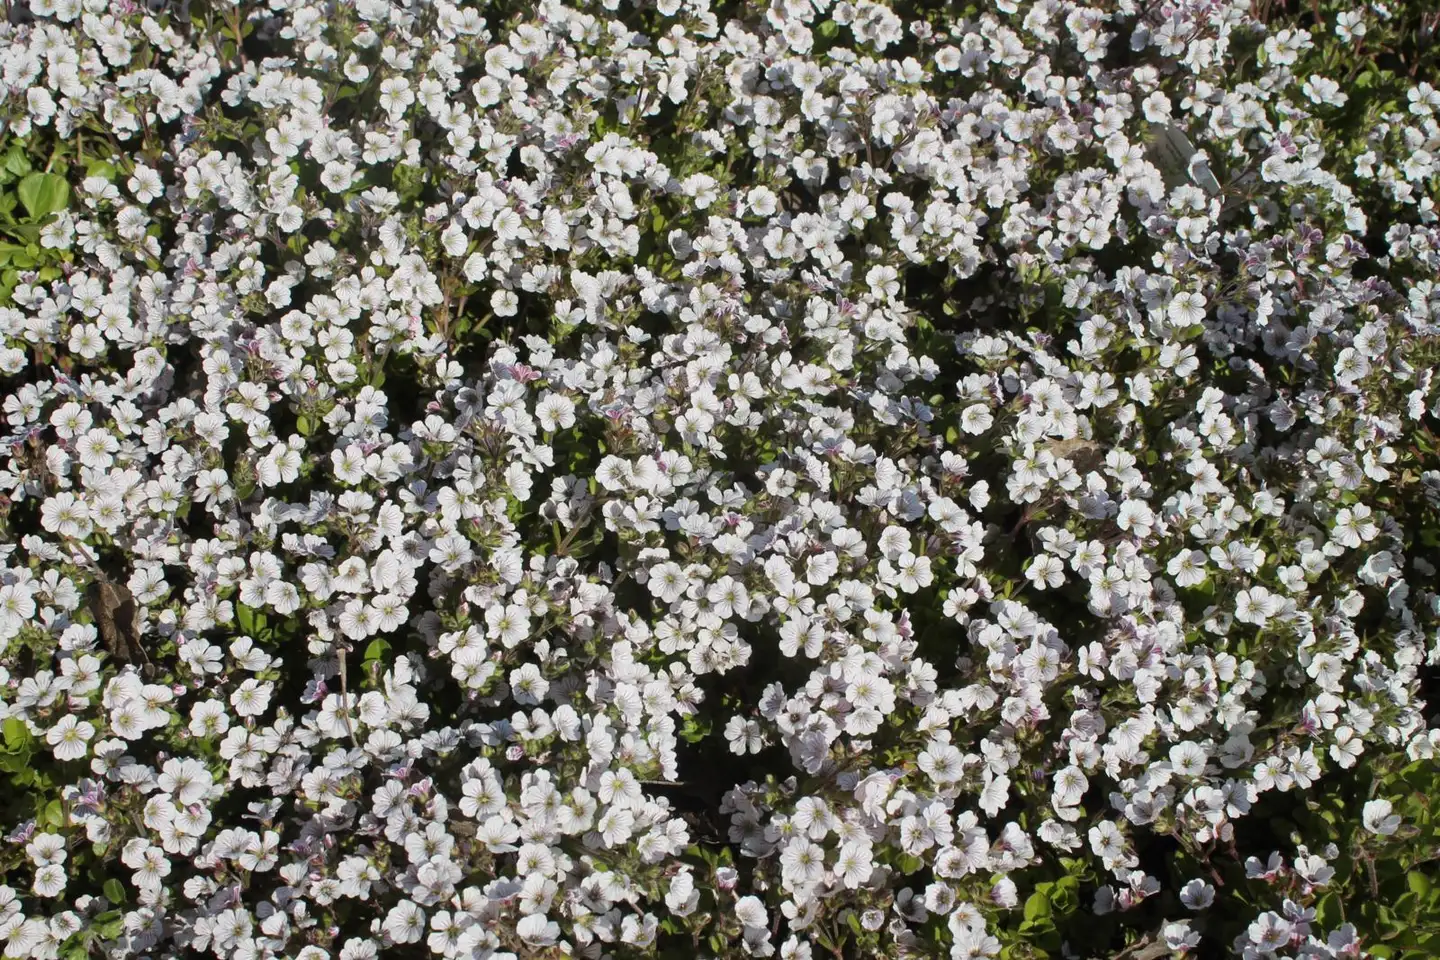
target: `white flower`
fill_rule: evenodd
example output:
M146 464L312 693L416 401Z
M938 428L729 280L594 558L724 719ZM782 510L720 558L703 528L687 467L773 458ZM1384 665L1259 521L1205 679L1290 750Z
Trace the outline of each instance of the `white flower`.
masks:
M1053 787L1052 802L1055 807L1072 807L1079 803L1089 787L1088 779L1079 767L1073 765L1063 768L1053 776Z
M494 292L491 297L491 309L497 317L508 317L515 316L518 312L519 297L512 291L502 289Z
M724 733L730 749L734 753L742 756L748 753L759 753L764 746L765 740L759 725L756 721L733 715L727 722Z
M516 647L529 634L530 628L529 613L522 607L514 604L506 606L492 606L485 611L485 619L489 637L493 640L497 640L507 649Z
M651 568L648 573L647 586L652 594L667 603L675 603L684 593L689 582L681 566L673 561L666 561Z
M897 586L906 593L913 593L931 584L934 579L929 558L925 556L918 556L905 550L896 560Z
M558 429L568 429L576 423L574 403L563 395L546 393L537 404L535 415L542 429L553 432Z
M411 900L403 899L389 910L384 923L384 932L395 944L417 943L424 935L426 923L425 913L418 904Z
M1168 312L1171 319L1177 326L1190 326L1201 323L1204 319L1206 314L1206 299L1197 292L1181 291L1172 298L1168 307Z
M1290 923L1273 912L1267 911L1248 927L1248 935L1255 947L1263 953L1270 954L1287 944L1290 940L1292 927Z
M1237 620L1263 627L1279 610L1282 601L1263 586L1256 585L1248 589L1243 590L1237 595L1235 616Z
M603 813L596 824L596 829L600 836L602 843L607 847L616 847L628 841L633 836L634 815L628 810L612 806Z
M268 707L270 696L274 686L272 682L249 678L242 682L231 696L230 701L237 715L243 717L252 717L262 715Z
M1142 501L1134 500L1126 500L1121 505L1117 514L1116 521L1117 526L1122 530L1134 533L1137 537L1146 537L1151 533L1154 523L1154 513L1148 505Z
M1189 549L1182 551L1171 558L1167 565L1166 570L1174 579L1177 586L1182 588L1195 587L1206 580L1206 557L1200 550Z
M822 848L805 838L799 837L791 839L781 854L780 863L786 879L787 888L793 890L805 887L820 881L824 875L824 854Z
M516 704L539 704L545 697L550 685L541 673L539 667L534 664L525 664L510 674L509 681Z
M516 934L526 943L533 947L546 947L555 943L559 938L561 932L559 925L542 914L531 914L521 919L516 926Z
M414 93L410 90L408 81L403 77L389 77L380 84L379 104L382 109L391 114L399 114L415 101Z
M37 867L31 891L40 897L51 898L59 896L66 887L67 879L64 868L54 864Z
M1388 836L1394 834L1402 822L1400 816L1392 813L1393 806L1389 800L1382 798L1378 798L1366 802L1362 811L1362 823L1367 831L1382 836Z
M1093 853L1108 864L1117 862L1122 858L1125 847L1125 839L1114 822L1103 820L1098 824L1090 828L1088 835Z
M74 714L65 714L59 722L46 733L46 741L53 749L53 753L57 760L66 761L78 760L86 756L88 749L87 744L96 732L95 726L87 721L78 719Z
M1169 760L1176 774L1181 777L1189 778L1198 777L1204 774L1208 758L1206 751L1201 745L1191 741L1185 741L1171 747L1169 751Z
M1336 107L1343 106L1349 99L1348 95L1342 93L1338 82L1325 77L1316 75L1309 78L1302 87L1305 96L1317 105L1326 105Z
M73 494L66 492L59 492L44 501L41 510L41 524L44 529L60 536L77 538L85 536L90 528L90 515L87 505Z
M211 775L199 761L188 759L171 759L166 761L158 781L160 789L175 795L176 802L184 807L201 801L208 795L213 783Z
M1206 909L1213 903L1215 894L1214 887L1205 880L1196 878L1188 881L1180 891L1180 899L1187 908L1193 910L1201 910Z
M745 928L765 929L768 925L768 917L764 905L758 897L746 895L738 900L735 907L735 914Z
M1026 569L1026 575L1036 589L1057 588L1063 585L1065 578L1065 569L1064 562L1058 557L1048 554L1043 554L1034 558Z
M50 833L41 833L34 836L25 847L26 854L36 867L63 863L68 857L64 837L58 834Z
M919 769L931 777L936 783L943 784L954 782L960 779L964 771L964 756L958 748L949 743L932 742L919 755L917 762Z

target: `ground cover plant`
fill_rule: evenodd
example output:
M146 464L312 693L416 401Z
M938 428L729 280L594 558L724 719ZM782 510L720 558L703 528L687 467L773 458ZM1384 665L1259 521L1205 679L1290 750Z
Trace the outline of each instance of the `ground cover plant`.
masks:
M553 0L456 4L442 0L5 0L0 46L0 939L4 957L455 958L1433 957L1440 954L1437 672L1440 667L1440 285L1440 17L1424 2L941 2L937 0Z

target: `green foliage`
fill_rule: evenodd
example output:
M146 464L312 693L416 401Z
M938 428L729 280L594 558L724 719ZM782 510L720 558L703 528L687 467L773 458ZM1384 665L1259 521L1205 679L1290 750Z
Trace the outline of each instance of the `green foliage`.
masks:
M38 223L43 222L48 215L64 209L69 201L69 185L63 178L55 174L32 172L20 180L17 190L17 194L31 221Z
M30 785L36 780L32 764L33 748L33 738L23 721L13 717L5 720L3 726L4 748L0 753L0 766L11 786L22 788Z
M12 139L5 148L0 169L0 299L0 306L8 303L12 292L28 272L33 271L42 283L61 276L60 266L70 258L70 254L46 246L42 241L42 230L53 217L68 207L71 194L69 182L59 173L39 168L41 160L27 150L24 142Z

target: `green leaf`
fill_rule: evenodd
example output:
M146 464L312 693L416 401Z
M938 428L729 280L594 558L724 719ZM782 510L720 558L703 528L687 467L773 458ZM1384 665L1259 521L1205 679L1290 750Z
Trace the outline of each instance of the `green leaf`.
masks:
M125 889L122 883L118 879L112 878L103 883L103 892L106 898L113 904L123 903L125 899Z
M1047 894L1038 890L1027 899L1024 908L1024 919L1031 922L1049 918L1052 913L1052 905Z
M713 723L708 719L699 719L695 714L687 717L679 732L681 737L690 743L697 743L710 733Z
M1078 878L1073 876L1065 876L1056 882L1053 890L1048 893L1053 910L1063 915L1068 915L1075 912L1080 907L1079 891L1080 883Z
M69 185L61 176L47 173L32 173L22 178L17 191L21 202L32 219L38 220L63 209L68 205L69 195Z
M30 768L30 764L32 753L29 747L27 746L0 755L0 771L16 775L13 779L22 785L28 784L33 778L33 772Z
M112 939L120 933L124 924L124 914L118 910L110 910L96 916L92 922L91 930L102 940Z
M1432 888L1432 882L1424 873L1418 870L1412 870L1407 875L1407 883L1411 891L1419 897L1424 897L1428 895Z
M6 744L13 749L17 749L28 744L32 738L30 731L23 721L15 717L10 717L3 722L3 734Z
M259 639L268 626L268 622L263 613L242 603L236 603L236 620L243 633Z
M39 224L17 224L5 227L5 231L26 241L25 251L33 257L38 251L38 247L35 251L30 249L39 239L41 228Z
M371 641L366 648L363 659L367 663L380 660L391 650L391 645L383 639L379 638Z
M7 154L4 165L4 169L16 177L23 177L33 169L28 157L20 145L16 143Z
M1390 909L1392 920L1397 930L1405 930L1408 926L1408 922L1405 918L1413 916L1415 904L1415 893L1408 892L1394 901Z
M1019 925L1018 932L1024 937L1036 939L1042 938L1054 932L1055 926L1052 917L1045 916L1030 920L1025 920Z
M817 31L821 37L828 39L832 39L837 36L839 30L839 26L837 22L831 19L827 19L819 24Z
M43 809L42 822L54 827L59 828L64 826L66 817L63 805L61 801L57 799L52 801Z

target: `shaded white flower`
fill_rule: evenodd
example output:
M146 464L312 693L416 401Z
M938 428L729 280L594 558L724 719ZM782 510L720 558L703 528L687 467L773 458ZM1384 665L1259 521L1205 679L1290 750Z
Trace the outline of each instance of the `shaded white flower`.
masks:
M1389 800L1382 798L1378 798L1366 802L1362 811L1362 823L1367 831L1382 836L1388 836L1394 834L1402 822L1399 815L1392 813L1393 807Z

